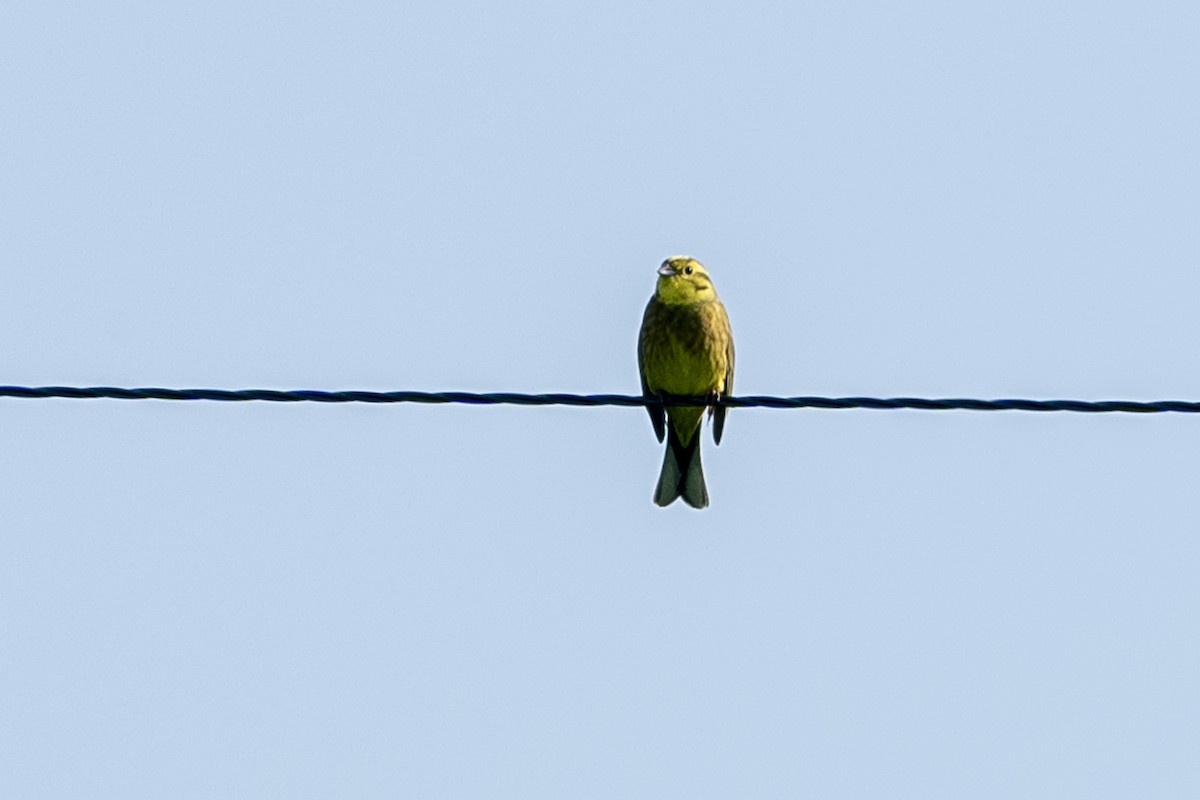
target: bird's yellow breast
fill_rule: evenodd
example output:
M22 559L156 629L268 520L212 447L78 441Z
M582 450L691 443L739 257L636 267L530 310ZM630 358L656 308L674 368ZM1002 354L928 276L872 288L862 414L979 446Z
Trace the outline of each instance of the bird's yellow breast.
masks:
M681 305L668 305L653 297L646 309L640 346L645 380L651 391L676 395L704 395L714 392L723 392L728 369L729 329L724 309L719 300Z

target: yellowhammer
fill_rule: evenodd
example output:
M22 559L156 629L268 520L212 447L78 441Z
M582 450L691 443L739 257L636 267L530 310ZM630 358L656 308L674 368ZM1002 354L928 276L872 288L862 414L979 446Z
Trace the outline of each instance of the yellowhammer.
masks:
M734 345L727 312L717 296L705 267L690 256L673 256L659 266L657 287L645 310L639 338L638 352L643 394L649 397L679 396L716 398L732 394L734 363ZM659 442L668 434L668 444L653 501L663 507L680 497L695 509L708 506L708 496L702 472L699 431L705 406L669 407L651 404L647 408ZM715 443L720 444L727 408L708 404Z

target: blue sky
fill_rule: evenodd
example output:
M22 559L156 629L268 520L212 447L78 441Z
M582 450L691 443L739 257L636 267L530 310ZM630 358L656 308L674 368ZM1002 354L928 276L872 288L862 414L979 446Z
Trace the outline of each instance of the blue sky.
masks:
M713 506L702 512L650 503L662 453L640 409L303 406L0 400L0 763L0 793L9 797L437 796L442 797L1193 797L1200 788L1198 420L1189 417L737 410L704 458ZM1186 3L835 4L214 4L8 4L0 13L0 332L3 384L636 392L636 328L662 258L685 251L706 263L733 319L739 393L1200 399L1196 354L1200 199L1198 8Z

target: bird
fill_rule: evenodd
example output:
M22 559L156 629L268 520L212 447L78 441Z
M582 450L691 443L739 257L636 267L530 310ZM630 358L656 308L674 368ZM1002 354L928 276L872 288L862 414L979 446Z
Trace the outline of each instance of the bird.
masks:
M734 345L729 319L706 268L694 258L682 255L666 258L659 267L656 288L645 309L638 341L638 358L642 389L653 428L660 444L666 436L667 446L653 501L659 506L667 506L680 498L697 510L709 506L709 498L702 471L699 431L706 408L711 419L714 442L720 444L728 408L713 402L733 393ZM710 401L704 406L665 407L662 400L671 396L706 397Z

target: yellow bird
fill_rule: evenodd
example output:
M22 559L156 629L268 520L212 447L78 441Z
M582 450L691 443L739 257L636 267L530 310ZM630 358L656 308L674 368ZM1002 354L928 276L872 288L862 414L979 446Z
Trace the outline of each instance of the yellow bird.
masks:
M659 266L656 290L646 307L640 332L638 354L643 394L648 397L682 396L716 398L733 394L734 346L728 315L704 266L689 256L672 256ZM667 434L668 444L653 501L663 507L680 497L694 508L705 508L709 502L702 471L699 434L705 406L669 407L652 404L647 407L659 443ZM714 442L720 444L727 408L710 404L706 406L712 420Z

